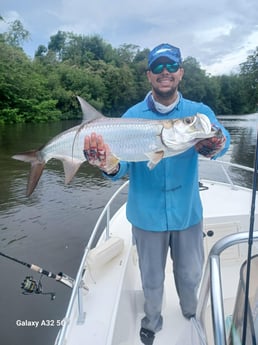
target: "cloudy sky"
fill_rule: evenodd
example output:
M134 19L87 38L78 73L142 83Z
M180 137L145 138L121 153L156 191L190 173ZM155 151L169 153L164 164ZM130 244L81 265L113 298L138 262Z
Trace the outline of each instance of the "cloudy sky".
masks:
M141 48L152 48L159 43L167 42L180 47L183 57L194 56L204 69L213 75L238 71L239 64L246 61L247 56L251 54L258 45L258 0L218 0L214 1L200 0L181 0L177 1L153 0L1 0L0 15L8 22L18 19L23 23L24 28L30 32L31 40L23 46L27 54L33 56L35 51L40 44L47 46L50 36L56 34L58 30L67 31L85 35L98 34L115 48L124 43L137 45ZM0 32L6 31L6 23L0 21Z

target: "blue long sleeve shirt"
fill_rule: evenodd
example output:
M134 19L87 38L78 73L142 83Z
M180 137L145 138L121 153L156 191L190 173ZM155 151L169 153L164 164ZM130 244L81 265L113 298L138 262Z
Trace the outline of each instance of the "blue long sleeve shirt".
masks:
M202 221L203 214L201 201L199 193L198 168L198 154L194 146L183 153L172 157L165 158L159 162L155 168L151 170L147 167L147 162L120 162L120 168L117 174L111 178L116 180L128 174L130 179L128 197L126 212L128 220L135 226L144 230L155 231L175 231L187 229L197 224ZM228 149L230 142L230 136L226 129L220 124L212 110L207 106L202 103L195 102L185 99L180 95L179 102L171 112L164 114L159 113L155 110L149 96L142 101L131 108L122 116L128 118L163 119L181 118L201 113L207 115L212 123L221 129L227 140L224 148L214 159L224 154Z

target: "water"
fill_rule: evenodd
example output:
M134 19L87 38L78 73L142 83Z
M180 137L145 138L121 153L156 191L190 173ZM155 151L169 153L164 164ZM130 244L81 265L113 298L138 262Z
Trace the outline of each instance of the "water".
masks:
M39 147L56 134L76 124L68 121L62 123L48 124L31 124L6 126L0 129L0 160L1 164L0 175L0 251L26 262L36 264L55 273L64 272L74 278L84 249L97 218L106 202L122 182L113 183L104 179L99 171L84 163L69 186L64 186L64 176L61 163L57 161L49 162L45 170L37 188L30 198L26 198L25 194L29 165L9 158L15 153ZM52 302L49 295L22 295L20 285L26 275L33 275L37 280L40 276L27 268L10 260L0 257L1 278L0 299L0 328L1 344L6 345L34 344L41 345L53 344L59 328L58 323L64 316L71 290L47 277L42 280L44 292L56 292L56 299ZM224 160L253 167L257 127L257 114L233 117L220 117L221 121L230 132L232 137L232 144ZM25 322L32 321L39 322L38 327L21 325L21 321ZM244 180L250 187L251 179L241 175L235 176L240 181Z

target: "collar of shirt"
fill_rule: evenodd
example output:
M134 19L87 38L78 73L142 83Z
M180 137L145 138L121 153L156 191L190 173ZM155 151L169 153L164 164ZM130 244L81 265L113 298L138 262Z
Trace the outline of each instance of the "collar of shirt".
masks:
M167 114L173 110L175 108L176 108L179 103L181 98L181 95L178 91L178 95L176 101L171 104L172 105L166 106L165 106L160 103L155 101L152 95L152 94L151 90L146 96L145 98L147 105L148 109L156 113L163 114Z

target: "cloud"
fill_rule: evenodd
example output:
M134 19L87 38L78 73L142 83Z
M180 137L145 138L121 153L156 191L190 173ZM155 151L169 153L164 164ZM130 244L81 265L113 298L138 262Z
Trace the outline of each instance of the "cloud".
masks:
M193 56L211 73L227 73L236 68L247 57L248 51L256 49L258 28L257 24L258 12L257 0L235 0L233 3L227 0L218 0L214 2L207 2L207 0L182 0L178 2L170 2L163 0L125 0L121 2L113 0L100 0L89 2L82 0L47 0L43 1L29 0L25 1L13 0L2 0L2 17L6 12L11 18L11 13L21 20L27 30L31 33L32 39L31 45L35 50L39 44L47 44L51 36L59 30L68 31L83 35L98 34L115 47L125 43L137 45L141 48L151 48L162 42L169 42L181 48L183 57Z

